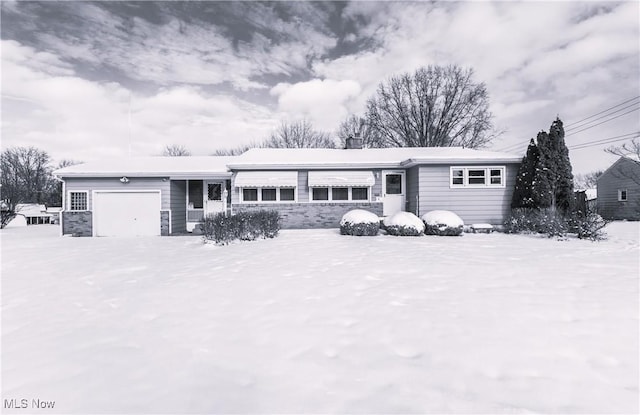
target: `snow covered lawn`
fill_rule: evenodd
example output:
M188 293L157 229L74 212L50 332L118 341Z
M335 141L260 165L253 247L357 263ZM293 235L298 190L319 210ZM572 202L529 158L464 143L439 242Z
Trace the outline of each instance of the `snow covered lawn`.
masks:
M55 409L37 413L451 413L638 413L639 364L639 223L616 223L609 225L610 240L598 243L577 240L559 241L542 237L494 234L466 234L461 237L341 237L336 230L283 231L279 238L220 247L204 245L199 237L101 238L59 238L57 227L44 225L0 231L2 246L2 399L55 400ZM33 413L36 409L22 410L3 410L7 413Z

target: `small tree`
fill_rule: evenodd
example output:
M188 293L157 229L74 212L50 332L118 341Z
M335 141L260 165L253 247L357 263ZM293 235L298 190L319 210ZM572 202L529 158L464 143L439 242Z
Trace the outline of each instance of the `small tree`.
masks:
M597 184L597 180L603 173L602 169L595 171L583 174L578 174L574 175L574 179L573 183L574 185L574 189L588 189L595 188Z
M264 147L264 143L251 142L253 143L240 145L234 148L218 149L211 155L216 156L236 156L242 154L247 151L253 148L259 148Z
M162 156L171 157L190 156L191 152L184 146L182 145L172 144L165 146L165 147L162 153Z

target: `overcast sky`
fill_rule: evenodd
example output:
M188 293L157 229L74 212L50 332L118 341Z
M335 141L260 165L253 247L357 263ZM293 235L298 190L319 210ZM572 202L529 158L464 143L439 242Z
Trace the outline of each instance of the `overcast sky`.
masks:
M632 100L640 94L640 2L452 2L430 3L402 2L265 2L2 2L2 147L32 145L48 151L57 160L64 158L88 161L108 156L158 155L166 144L182 144L198 156L266 138L279 122L307 117L318 128L333 132L348 114L363 115L366 102L382 79L429 64L455 64L475 69L475 81L486 83L496 128L506 132L488 148L523 154L527 141L559 115L566 126L631 99L627 104L613 108L615 120L590 128L566 137L569 146L640 131L640 104ZM570 153L575 173L606 168L615 158L603 153L604 144L575 150Z

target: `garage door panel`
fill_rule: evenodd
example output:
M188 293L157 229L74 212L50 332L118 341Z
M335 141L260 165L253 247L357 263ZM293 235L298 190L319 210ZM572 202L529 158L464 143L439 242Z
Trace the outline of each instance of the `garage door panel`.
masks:
M160 235L160 192L96 192L94 203L94 220L97 236L137 236Z

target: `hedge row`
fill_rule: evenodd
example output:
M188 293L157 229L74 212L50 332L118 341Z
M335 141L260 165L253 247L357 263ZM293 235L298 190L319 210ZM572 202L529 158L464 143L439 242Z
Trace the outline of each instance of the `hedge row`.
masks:
M265 210L253 211L240 212L227 217L224 213L211 214L206 216L201 223L203 235L206 239L211 240L219 244L227 244L233 241L238 240L246 241L261 238L273 238L278 235L280 228L280 217L278 211Z

